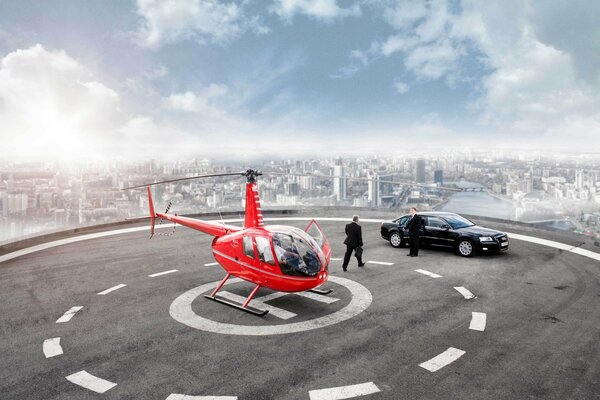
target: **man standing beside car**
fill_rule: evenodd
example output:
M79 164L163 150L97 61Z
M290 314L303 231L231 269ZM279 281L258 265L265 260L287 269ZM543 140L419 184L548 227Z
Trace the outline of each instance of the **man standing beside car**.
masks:
M411 217L408 223L409 238L410 246L410 251L406 256L414 257L418 257L419 243L419 234L422 228L422 221L420 216L416 214L416 208L412 207L410 210Z

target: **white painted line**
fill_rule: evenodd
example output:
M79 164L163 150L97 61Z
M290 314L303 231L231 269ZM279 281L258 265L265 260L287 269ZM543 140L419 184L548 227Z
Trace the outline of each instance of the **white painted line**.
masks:
M434 372L442 368L455 361L463 355L465 354L465 351L451 347L445 351L437 356L423 363L419 364L419 366L430 371L430 372Z
M415 271L422 274L429 276L433 278L441 278L442 276L435 273L430 272L425 270L420 269L416 269Z
M472 312L472 319L470 324L469 329L474 330L480 331L484 332L486 325L486 314L484 313L476 312Z
M107 289L101 292L97 293L99 295L105 295L113 291L117 290L126 286L128 285L124 284L120 284L113 287Z
M212 266L219 265L219 263L217 262L213 262L211 263L207 263L203 265L205 266Z
M62 323L70 321L74 314L83 308L83 306L75 306L71 308L60 317L56 322L57 323Z
M341 261L342 259L343 258L331 257L330 260L333 261Z
M530 236L506 232L509 238L538 244L555 248L562 250L571 251L569 250L574 249L574 246L569 245L562 243L544 239L539 238Z
M467 289L463 287L454 287L455 291L456 290L463 295L464 298L468 300L476 298L476 296Z
M149 275L147 276L154 278L152 277L156 277L172 273L177 272L179 271L176 269L172 269L174 270L170 270L157 273Z
M323 295L312 292L306 291L304 292L299 292L293 293L296 295L311 299L317 301L328 304L331 304L339 300L338 298L327 296L329 295Z
M289 294L291 293L279 292L273 292L273 293L263 296L257 298L255 299L261 302L265 302L273 300L284 296Z
M104 393L118 384L93 376L84 370L73 374L66 377L66 379L73 383L98 393Z
M249 304L259 308L268 310L270 314L278 318L286 320L297 316L297 314L293 313L271 305L264 303L259 299L253 299ZM220 291L217 296L232 300L241 304L245 302L246 298L226 291Z
M390 266L395 264L393 263L387 262L373 261L367 261L368 264L372 264L383 265Z
M60 337L55 337L57 338L46 339L43 343L43 351L46 358L49 358L64 354L62 348L60 344Z
M236 396L192 396L180 394L172 394L168 396L166 400L236 400L239 398Z
M600 261L600 254L592 251L580 248L573 248L570 252L587 257L595 260Z
M359 384L339 387L309 391L310 400L336 400L347 399L371 394L379 392L381 391L372 381L367 383Z

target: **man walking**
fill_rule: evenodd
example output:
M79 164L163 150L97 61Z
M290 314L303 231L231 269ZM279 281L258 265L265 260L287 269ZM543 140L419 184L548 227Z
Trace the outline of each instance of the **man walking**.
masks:
M416 214L416 208L412 207L410 210L411 218L408 224L409 236L410 247L410 251L406 256L414 257L418 257L419 243L419 234L422 227L422 222L421 217Z
M359 217L358 215L354 215L351 223L347 224L345 228L345 232L347 236L344 242L346 245L346 251L342 267L343 271L347 271L347 267L351 256L353 251L354 251L358 262L358 266L361 267L365 265L362 261L362 246L363 246L361 225L358 225Z

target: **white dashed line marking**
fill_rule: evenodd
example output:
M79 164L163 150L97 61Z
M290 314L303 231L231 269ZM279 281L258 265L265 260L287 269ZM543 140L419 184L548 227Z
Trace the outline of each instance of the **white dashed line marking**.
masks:
M205 266L212 266L219 265L219 263L215 262L211 262L213 263L207 263L203 265Z
M113 287L107 289L101 292L97 293L99 295L105 295L111 292L122 288L128 285L124 284L120 284Z
M343 259L341 258L337 258L331 257L330 260L333 261L340 261Z
M472 319L470 324L469 329L479 331L484 331L486 326L486 314L484 313L476 312L472 312Z
M66 377L66 379L75 384L98 393L103 393L107 391L117 385L117 384L97 377L84 370L73 374Z
M464 298L468 300L476 298L476 296L467 289L463 287L454 287L455 291L456 290L463 295Z
M367 383L359 384L339 387L309 391L310 400L335 400L348 399L380 392L380 390L372 381Z
M172 269L174 270L162 271L164 272L155 273L147 276L151 277L151 278L160 276L173 273L178 271L177 269Z
M390 266L395 264L393 263L387 262L375 261L367 261L367 264L372 264L381 265Z
M425 270L419 269L416 270L416 272L429 276L433 278L441 278L442 276L438 274L430 272Z
M442 368L455 361L463 355L465 354L465 351L451 347L445 351L437 356L423 363L419 364L419 366L431 372L434 372Z
M49 358L64 354L62 348L60 344L60 337L55 337L57 338L46 339L43 343L43 352L46 358Z
M286 320L297 316L297 314L293 313L271 305L265 303L259 298L257 299L253 299L249 304L255 307L268 310L270 314L278 318ZM222 291L217 294L218 297L222 297L243 304L247 297L240 296L226 291Z
M239 398L236 396L192 396L180 394L172 394L168 396L166 400L236 400Z
M83 306L74 306L66 312L55 322L58 323L64 323L70 321L71 319L75 314L77 312L83 308Z

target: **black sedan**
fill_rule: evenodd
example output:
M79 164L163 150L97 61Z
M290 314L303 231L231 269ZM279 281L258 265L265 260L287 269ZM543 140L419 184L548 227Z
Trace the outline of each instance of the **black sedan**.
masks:
M508 250L509 244L508 236L502 232L478 226L467 219L457 214L445 212L421 212L416 215L422 219L423 228L420 233L420 245L447 247L455 249L458 254L469 257L476 253L502 252ZM381 235L383 239L388 240L393 247L402 247L408 243L408 223L411 215L405 215L391 221L383 223L381 227Z

